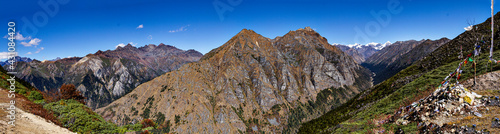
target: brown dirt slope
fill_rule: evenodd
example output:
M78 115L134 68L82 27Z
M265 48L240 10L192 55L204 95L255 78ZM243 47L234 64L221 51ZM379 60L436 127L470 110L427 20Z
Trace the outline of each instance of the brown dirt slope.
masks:
M32 113L24 112L28 109L22 108L22 106L26 105L27 101L30 101L21 97L15 98L16 106L20 106L16 110L16 118L15 125L17 126L12 126L8 124L9 119L7 117L8 113L7 109L10 105L9 103L11 99L6 95L8 94L7 90L1 89L0 90L0 134L72 134L74 133L65 128L59 126L39 116L31 114Z

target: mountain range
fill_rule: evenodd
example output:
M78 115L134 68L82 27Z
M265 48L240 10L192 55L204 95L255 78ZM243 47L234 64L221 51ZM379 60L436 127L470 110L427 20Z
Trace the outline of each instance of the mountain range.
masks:
M17 77L29 82L39 90L48 92L56 90L63 84L74 84L77 88L86 98L87 105L92 108L98 108L104 106L121 97L139 85L160 75L178 68L187 63L198 61L202 54L194 50L181 50L169 45L160 44L157 46L152 44L137 48L129 44L123 47L119 47L115 50L99 51L94 54L89 54L84 57L76 57L68 58L52 61L42 61L34 60L30 62L18 62L16 68L18 71Z
M490 44L491 34L491 17L480 24L471 26L472 30L463 32L452 40L442 39L434 41L429 40L425 40L420 44L427 42L424 46L434 46L444 43L431 52L413 63L386 80L370 88L344 104L318 118L306 123L302 124L299 133L361 133L378 132L382 131L389 132L419 133L421 129L431 132L441 132L436 126L422 127L419 128L419 123L403 124L397 124L390 121L391 116L395 113L396 109L407 107L411 107L414 102L418 103L422 98L426 97L425 93L430 94L435 93L437 87L442 86L443 79L450 76L450 72L457 72L457 66L463 65L460 72L463 72L460 79L455 76L451 82L459 84L466 80L473 81L477 72L477 75L488 73L500 69L500 64L491 64L489 58L489 53L482 53L470 59L465 59L465 56L473 54L475 48L484 52L488 52ZM475 122L478 114L474 115L460 115L461 116L450 115L457 118L454 121L442 120L444 124L463 124L472 126L471 120ZM500 46L494 45L494 51L493 56L498 58ZM490 129L489 121L483 122L477 126ZM433 50L426 47L416 47L410 51ZM481 92L493 92L497 93L498 89L487 89ZM494 21L500 21L500 14L497 13L494 17ZM491 110L493 112L487 115L498 115L498 110ZM464 60L473 61L475 63L463 64ZM500 37L500 36L494 36L495 45ZM499 29L495 28L493 32L500 33ZM465 87L471 89L476 89L476 87ZM483 40L478 37L482 37L488 40ZM383 121L383 124L375 125ZM449 109L445 108L444 111Z
M392 44L391 42L387 41L387 42L383 44L379 43L369 43L365 45L359 44L357 43L348 45L334 44L337 48L338 47L343 51L355 59L356 62L360 64L370 57L375 53Z
M265 37L252 30L243 29L221 46L212 50L204 55L194 50L183 50L164 44L135 47L130 44L113 50L101 51L81 57L76 57L43 61L33 60L16 56L18 76L40 90L51 93L63 84L74 84L86 99L87 105L106 120L121 126L140 124L149 118L162 127L162 132L188 133L318 133L333 132L337 133L360 132L359 126L373 128L366 120L371 121L390 114L396 108L424 91L431 89L450 71L442 66L454 66L458 55L464 49L458 49L458 45L471 48L476 34L487 37L486 22L477 26L479 33L465 32L452 40L445 38L435 40L425 39L381 43L357 44L351 45L329 44L327 39L309 27L299 29L273 39ZM465 49L464 53L469 53L470 49Z
M31 58L25 57L16 56L15 59L16 62L29 62L33 61ZM8 62L9 60L4 61L6 62L0 62L0 66L9 65L11 64Z
M446 38L442 38L438 40L429 40L431 39L417 41L413 40L405 41L398 41L391 45L377 52L370 57L366 59L367 60L361 64L375 73L374 80L374 84L377 84L391 77L395 74L409 66L415 62L423 58L429 54L442 45L448 42L450 40Z
M398 41L394 43L387 42L383 44L379 43L371 43L364 45L358 44L350 45L346 45L334 44L338 47L343 51L352 57L358 63L372 71L375 75L373 77L375 85L387 79L403 69L409 66L416 61L423 58L443 44L448 42L450 40L446 38L442 38L438 40L429 40L431 39L417 41L415 40L402 41Z
M328 44L328 40L307 26L306 28L292 31L283 36L272 39L267 38L251 30L244 29L237 34L224 44L204 55L199 62L187 63L177 70L164 74L150 81L140 85L131 92L105 107L95 110L106 119L120 125L135 123L145 118L155 119L159 124L168 125L169 130L180 133L295 133L301 123L317 117L333 108L340 105L371 86L371 81L368 70L358 64L348 55L335 46Z

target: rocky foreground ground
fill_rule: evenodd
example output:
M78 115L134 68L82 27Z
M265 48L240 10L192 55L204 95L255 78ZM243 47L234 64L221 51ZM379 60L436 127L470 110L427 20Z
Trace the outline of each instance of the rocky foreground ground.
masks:
M419 131L421 133L480 133L485 134L492 133L500 133L500 102L499 98L500 94L499 85L500 71L499 71L482 75L477 77L475 86L473 78L459 84L453 83L446 84L438 88L427 96L407 106L402 107L392 116L382 123L395 123L399 125L406 125L412 122L417 122ZM405 133L400 130L395 133Z

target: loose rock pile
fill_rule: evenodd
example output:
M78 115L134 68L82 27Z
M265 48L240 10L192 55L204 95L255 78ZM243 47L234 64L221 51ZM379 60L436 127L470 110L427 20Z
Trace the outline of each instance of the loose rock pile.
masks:
M413 103L409 106L401 107L389 120L390 122L394 122L399 125L406 125L412 122L417 122L419 131L422 133L489 133L488 130L476 130L476 125L465 127L467 126L458 126L446 124L451 121L453 116L473 116L482 117L481 111L486 111L490 110L485 106L500 106L500 103L498 97L488 97L477 94L471 91L459 84L445 84L445 85L437 89L430 95L425 98ZM498 121L496 121L497 124L492 123L492 128L494 125L498 128Z

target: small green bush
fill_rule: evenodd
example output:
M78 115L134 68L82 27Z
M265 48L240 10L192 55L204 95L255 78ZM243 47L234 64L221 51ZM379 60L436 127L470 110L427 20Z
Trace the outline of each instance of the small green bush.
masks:
M150 108L148 107L147 106L141 115L141 117L145 118L143 119L148 119L150 116Z
M43 96L40 92L36 91L31 91L28 97L29 100L32 101L42 100L43 98Z
M175 121L174 119L176 125L177 124L180 122L180 117L181 116L175 115Z
M53 112L54 114L62 124L64 128L65 127L72 131L80 133L118 133L118 127L114 124L107 122L100 116L92 111L92 110L81 103L75 100L59 100L61 101L49 103L45 105L44 108Z
M16 92L19 94L26 95L26 89L16 89Z
M44 105L46 103L45 100L35 100L34 103L36 104L40 104Z
M163 113L159 112L158 112L156 116L156 123L159 124L163 124L163 123L165 120L165 115Z

